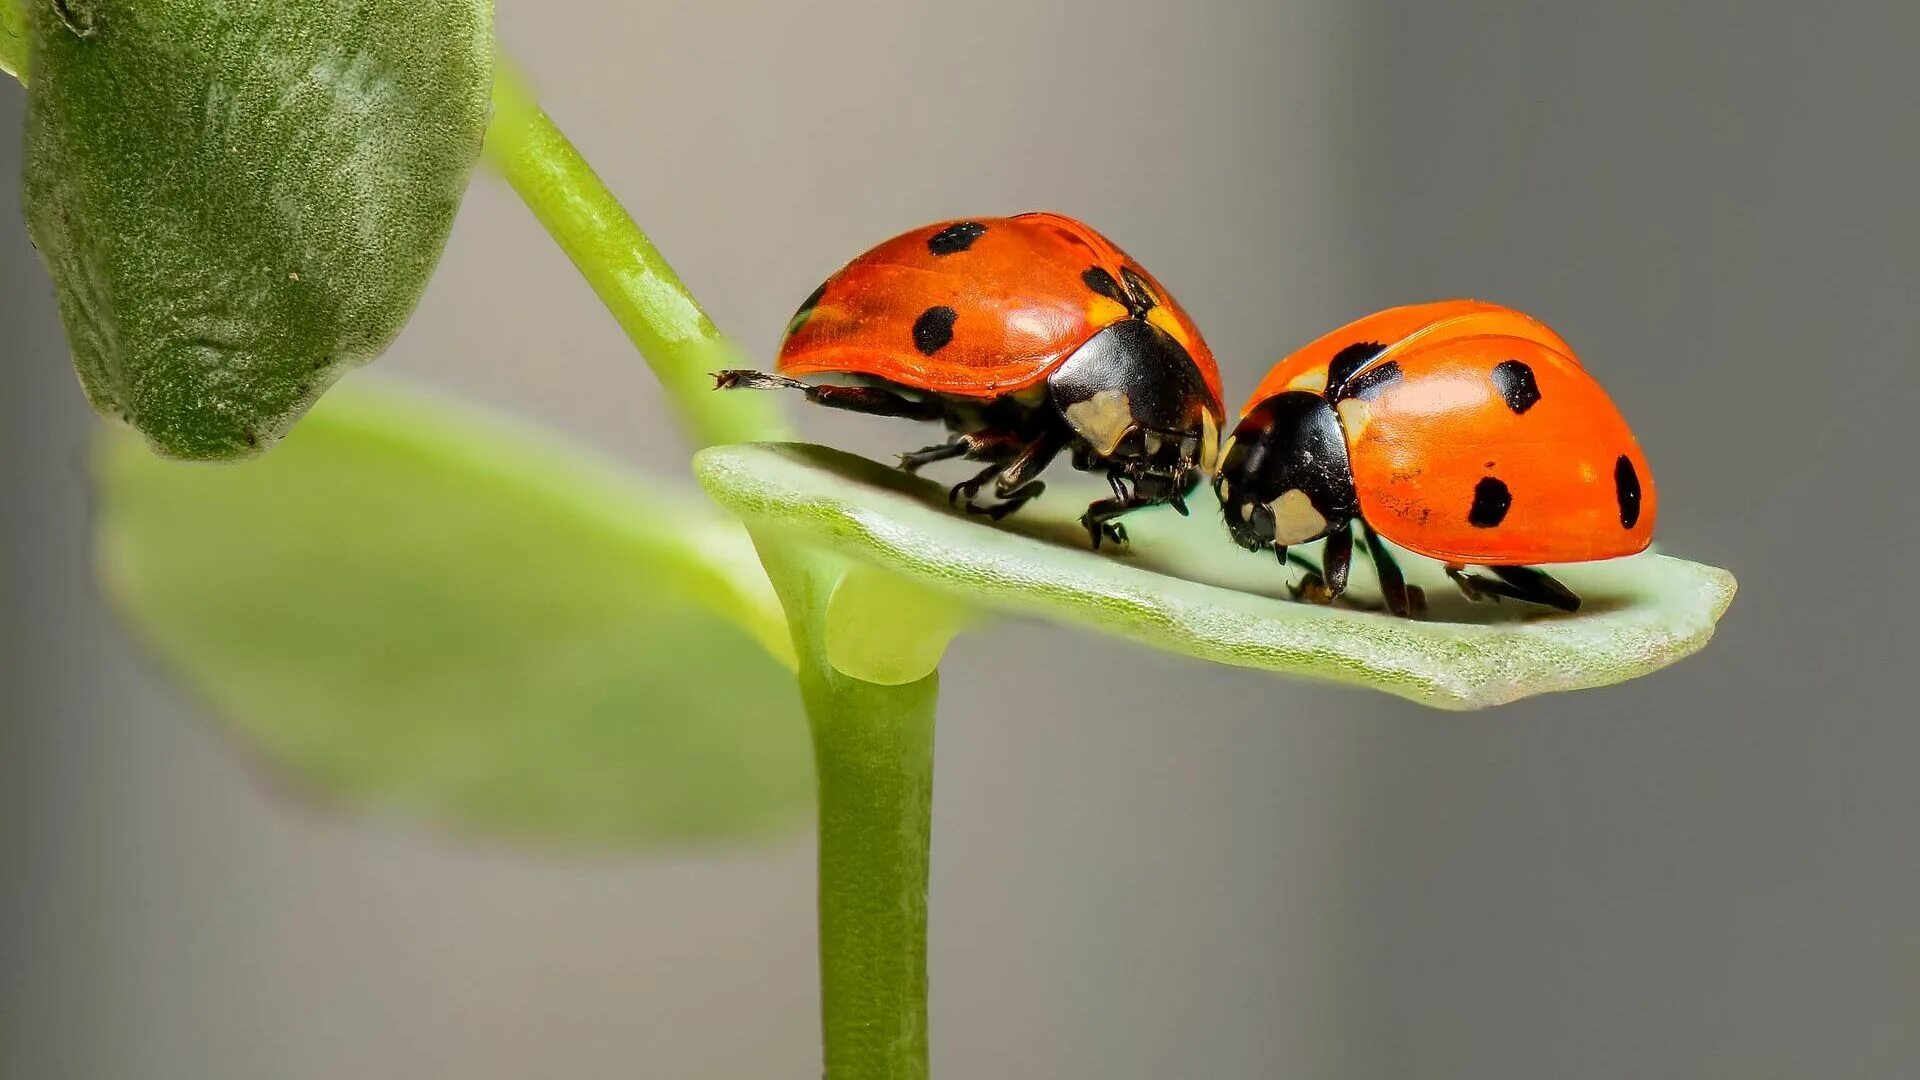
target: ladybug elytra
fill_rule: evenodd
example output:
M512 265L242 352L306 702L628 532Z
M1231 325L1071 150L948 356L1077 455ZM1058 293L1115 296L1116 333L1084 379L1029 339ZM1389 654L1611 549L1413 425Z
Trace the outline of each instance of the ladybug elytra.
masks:
M854 259L809 296L790 322L772 374L745 369L717 373L718 387L792 388L819 404L864 413L943 422L952 434L945 442L900 455L905 470L956 457L983 462L985 468L949 491L970 512L1001 519L1043 492L1040 473L1064 451L1076 469L1105 473L1115 497L1092 502L1082 519L1094 547L1127 535L1116 519L1136 509L1165 503L1186 514L1185 497L1212 468L1224 411L1218 368L1197 328L1154 278L1106 238L1074 219L1049 212L945 222L903 233ZM830 380L819 384L800 381L802 375Z
M1505 596L1573 612L1580 598L1532 564L1592 561L1639 553L1650 543L1658 505L1651 472L1635 437L1611 401L1558 334L1520 312L1480 301L1454 300L1389 309L1351 323L1296 352L1274 367L1255 391L1223 451L1214 485L1233 539L1248 550L1273 549L1284 562L1289 547L1325 537L1323 577L1315 599L1330 600L1345 588L1356 530L1376 567L1385 603L1396 614L1409 615L1419 604L1380 538L1445 563L1449 575L1470 597ZM1491 578L1465 572L1469 564L1488 568Z

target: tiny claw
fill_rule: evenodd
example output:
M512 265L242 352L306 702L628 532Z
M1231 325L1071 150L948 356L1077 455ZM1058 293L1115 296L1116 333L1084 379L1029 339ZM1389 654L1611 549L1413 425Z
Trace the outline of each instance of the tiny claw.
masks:
M1092 549L1096 551L1100 548L1103 537L1103 530L1099 524L1091 520L1089 515L1083 515L1079 523L1088 531Z
M1331 604L1334 598L1334 594L1323 578L1316 574L1307 574L1298 585L1288 585L1289 591L1295 600L1305 600L1313 604L1325 606Z
M1169 499L1169 503L1175 511L1183 517L1189 516L1189 509L1182 495L1174 495Z

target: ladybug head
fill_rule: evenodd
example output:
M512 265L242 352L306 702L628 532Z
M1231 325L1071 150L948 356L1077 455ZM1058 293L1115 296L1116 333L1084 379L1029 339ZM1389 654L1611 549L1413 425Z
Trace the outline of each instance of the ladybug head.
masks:
M1247 412L1230 438L1214 483L1233 540L1249 550L1280 549L1321 538L1358 515L1357 497L1343 433L1333 408L1321 394L1293 391L1272 396Z
M1085 456L1134 481L1136 496L1153 500L1179 500L1212 468L1218 439L1219 407L1186 350L1169 334L1143 319L1124 319L1097 332L1047 378L1051 401L1085 450Z

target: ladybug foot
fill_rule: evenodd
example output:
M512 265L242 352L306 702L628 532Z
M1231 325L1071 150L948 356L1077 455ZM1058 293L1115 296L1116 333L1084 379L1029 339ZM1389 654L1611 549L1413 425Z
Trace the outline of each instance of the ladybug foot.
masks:
M988 506L977 501L970 496L964 508L968 514L987 517L995 521L1001 520L1044 492L1045 484L1034 481L1004 496L1002 501Z
M926 465L963 456L968 452L968 445L958 439L945 443L937 444L897 455L898 467L909 474L913 474Z
M1336 597L1326 581L1318 572L1308 571L1298 583L1291 583L1287 586L1290 596L1297 601L1303 600L1318 605L1331 605Z
M1501 594L1486 587L1496 584L1489 579L1465 572L1463 567L1448 565L1446 569L1447 576L1456 584L1464 596L1471 602L1500 602Z
M1099 551L1103 542L1110 542L1117 548L1125 548L1128 543L1128 533L1124 526L1118 522L1094 520L1091 514L1082 516L1080 522L1088 531L1092 548Z
M1471 601L1490 599L1497 602L1503 598L1515 599L1569 613L1579 611L1581 599L1564 585L1542 571L1524 566L1487 566L1496 577L1490 578L1466 573L1460 565L1447 565L1446 573Z

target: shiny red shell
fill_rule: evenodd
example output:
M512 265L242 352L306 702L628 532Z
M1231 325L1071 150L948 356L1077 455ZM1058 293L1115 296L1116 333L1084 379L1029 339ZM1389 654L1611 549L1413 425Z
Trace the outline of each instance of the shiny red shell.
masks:
M1385 537L1416 553L1451 562L1499 566L1588 561L1635 554L1650 544L1659 505L1651 470L1636 438L1611 400L1558 334L1522 312L1480 301L1455 300L1390 309L1358 320L1313 342L1277 365L1255 391L1247 409L1284 390L1326 391L1330 367L1342 352L1365 342L1372 356L1344 377L1345 391L1336 404L1363 519Z
M955 397L989 399L1035 387L1099 330L1130 316L1128 306L1099 288L1132 277L1156 301L1145 317L1183 346L1211 392L1213 413L1223 415L1221 382L1217 363L1193 322L1154 277L1114 244L1082 222L1054 213L1030 213L1008 218L977 218L936 223L904 233L862 254L828 279L795 314L777 358L776 370L783 375L857 374Z

